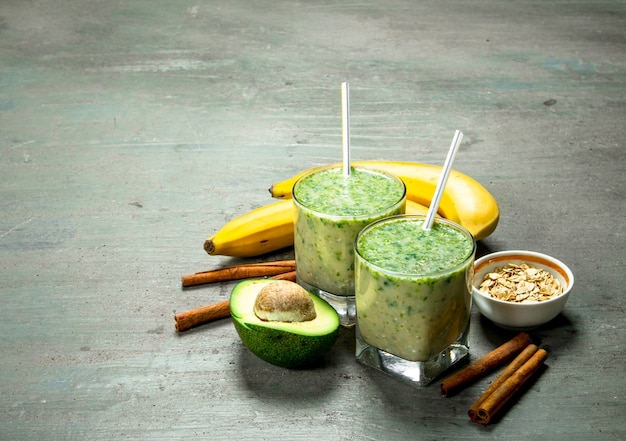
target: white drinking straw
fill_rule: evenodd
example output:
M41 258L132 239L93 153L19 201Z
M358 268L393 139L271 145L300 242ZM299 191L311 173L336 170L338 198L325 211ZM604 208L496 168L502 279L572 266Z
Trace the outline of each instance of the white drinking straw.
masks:
M430 230L432 227L446 184L454 162L455 157L463 137L463 132L456 130L445 162L443 168L440 178L436 187L435 192L428 211L426 220L423 225L423 230Z
M342 110L342 136L343 158L343 173L346 177L350 175L350 127L349 96L349 85L346 81L341 84Z

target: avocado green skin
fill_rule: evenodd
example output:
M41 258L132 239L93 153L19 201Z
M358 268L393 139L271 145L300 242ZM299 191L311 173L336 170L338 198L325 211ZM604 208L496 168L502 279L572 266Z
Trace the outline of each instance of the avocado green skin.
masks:
M313 337L309 336L306 337L284 331L269 328L253 324L244 323L234 318L233 323L244 345L254 354L266 362L285 368L292 369L306 366L312 363L328 352L337 340L339 333L339 328L326 335Z

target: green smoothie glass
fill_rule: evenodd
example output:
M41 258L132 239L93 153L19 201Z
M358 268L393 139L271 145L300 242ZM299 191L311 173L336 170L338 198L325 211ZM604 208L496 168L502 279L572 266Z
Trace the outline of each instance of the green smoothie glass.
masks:
M471 285L476 247L475 238L463 227L446 219L436 218L431 229L426 231L422 227L427 217L419 215L400 215L375 222L361 231L355 242L356 257L355 280L357 319L356 334L356 357L358 361L417 386L425 386L469 353L468 339L471 303Z
M379 219L389 216L404 213L406 189L403 182L398 178L381 172L356 168L351 168L350 174L345 175L340 167L323 169L306 175L297 181L293 189L293 198L296 209L294 242L297 277L297 283L328 301L337 311L343 326L354 326L356 318L354 292L354 242L358 233L367 225Z

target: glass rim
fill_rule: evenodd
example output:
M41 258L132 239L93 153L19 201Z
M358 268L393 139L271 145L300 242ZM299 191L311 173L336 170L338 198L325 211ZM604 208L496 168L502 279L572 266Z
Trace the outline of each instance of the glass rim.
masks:
M406 201L407 189L403 180L396 176L382 171L354 166L351 168L361 171L386 177L398 182L402 185L403 191L402 195L393 203L379 210L375 213L371 213L348 215L329 214L310 208L296 197L296 187L306 178L314 174L331 170L341 170L341 166L328 166L321 169L311 171L300 177L294 184L292 190L292 199L295 205L302 207L320 217L331 219L346 220L344 219L357 220L364 220L383 212L392 210Z
M475 239L471 233L462 225L448 219L436 217L434 222L448 225L459 231L471 241L472 245L471 249L462 261L455 265L443 270L425 273L405 272L388 269L371 262L363 256L359 250L358 243L362 236L381 224L388 223L402 219L422 219L425 221L427 216L420 214L401 214L390 216L373 222L365 227L358 233L354 243L355 256L367 263L370 266L381 272L391 275L401 277L439 277L456 272L468 264L468 262L474 258L477 248L477 244Z

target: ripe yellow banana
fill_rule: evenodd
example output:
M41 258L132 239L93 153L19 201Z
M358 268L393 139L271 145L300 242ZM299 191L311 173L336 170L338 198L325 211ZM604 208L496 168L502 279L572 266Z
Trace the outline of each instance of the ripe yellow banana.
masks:
M211 255L223 255L237 257L249 257L261 255L293 245L294 239L294 209L292 199L288 199L257 208L235 218L228 222L214 235L208 238L204 244L205 251Z
M291 199L286 199L250 211L233 219L226 224L214 235L208 238L204 244L205 251L211 255L223 255L237 257L254 257L294 245L294 207ZM411 214L426 214L428 209L424 206L412 201L407 200L405 212Z
M461 224L478 240L488 237L496 229L499 219L499 208L495 199L482 185L472 178L455 170L451 171L438 211L441 216ZM442 170L440 166L409 162L387 161L358 161L351 164L356 167L381 171L398 177L404 181L407 189L407 200L417 202L425 206L429 206ZM330 165L316 167L302 172L290 178L272 185L270 192L274 198L291 198L291 192L294 184L301 177L310 172L330 167L337 167L342 165L338 163Z

